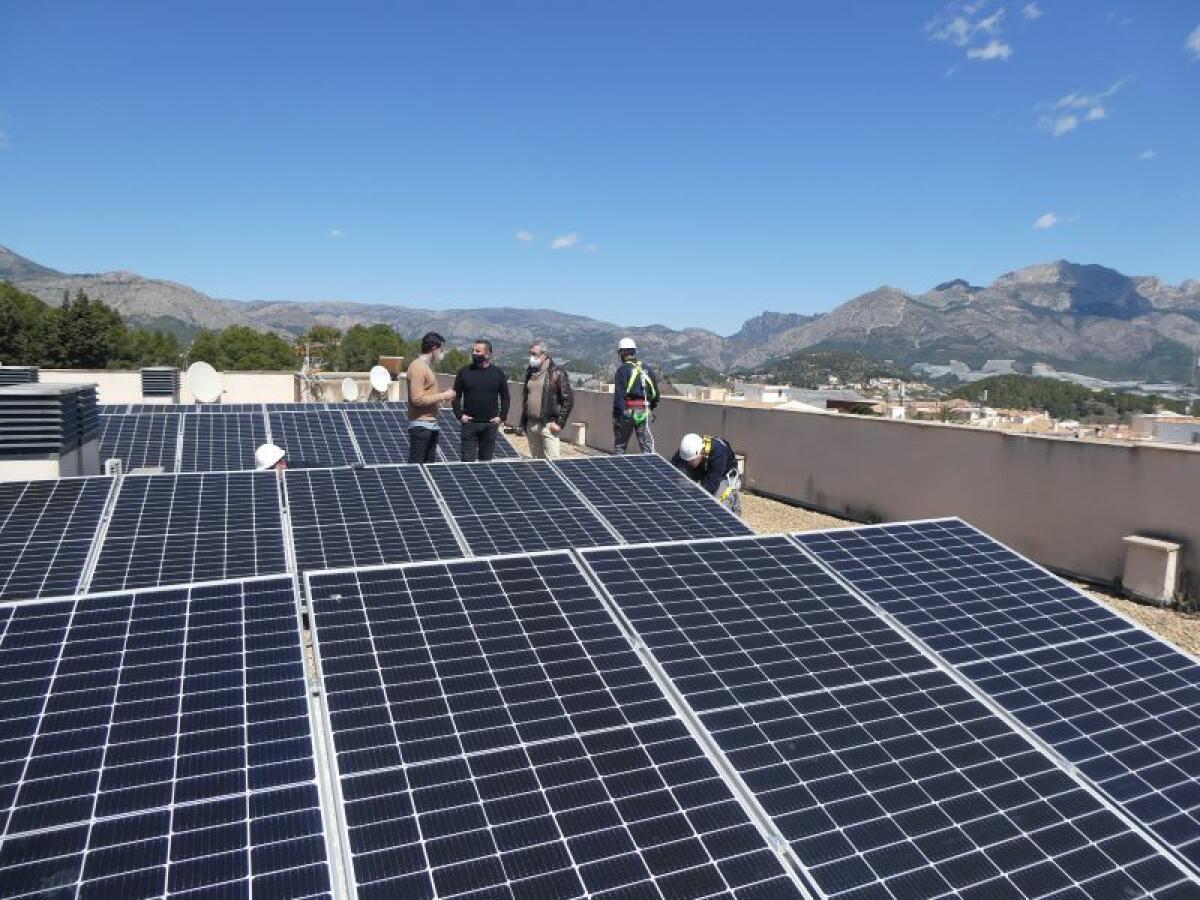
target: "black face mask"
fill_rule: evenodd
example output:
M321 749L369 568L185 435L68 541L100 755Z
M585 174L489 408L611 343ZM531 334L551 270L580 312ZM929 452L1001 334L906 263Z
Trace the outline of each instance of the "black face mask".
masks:
M472 360L474 364L478 366L482 366L487 360L486 356L482 354L472 354Z

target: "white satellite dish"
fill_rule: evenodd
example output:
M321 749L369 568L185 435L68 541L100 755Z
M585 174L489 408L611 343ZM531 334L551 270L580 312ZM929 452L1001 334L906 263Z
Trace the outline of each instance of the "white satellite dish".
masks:
M203 403L211 403L219 401L222 392L222 385L220 376L214 368L206 362L198 361L191 364L187 371L187 382L189 390L197 401Z
M386 393L389 388L391 381L391 376L387 369L381 365L377 365L372 367L369 373L369 378L372 389L377 392L382 393Z
M357 400L359 395L359 388L357 382L352 378L348 376L341 381L341 392L344 400L348 402L352 402Z

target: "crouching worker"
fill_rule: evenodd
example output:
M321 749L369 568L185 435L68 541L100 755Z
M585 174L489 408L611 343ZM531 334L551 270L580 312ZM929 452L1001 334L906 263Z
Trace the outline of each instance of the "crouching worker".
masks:
M689 433L683 437L678 450L671 459L672 463L694 481L699 483L723 505L737 515L741 516L740 489L740 476L734 451L728 441L718 437Z

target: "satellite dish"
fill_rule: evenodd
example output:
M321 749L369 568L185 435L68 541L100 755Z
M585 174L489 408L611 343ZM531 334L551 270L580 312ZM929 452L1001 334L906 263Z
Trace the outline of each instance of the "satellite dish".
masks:
M369 378L372 389L380 393L385 393L389 388L391 381L391 376L387 369L381 365L377 365L372 367L369 373Z
M217 402L220 398L222 391L222 385L220 376L214 368L206 362L198 361L191 364L187 371L187 383L190 391L198 402L205 403Z
M359 388L357 382L352 378L348 376L341 381L341 392L344 399L348 402L352 402L358 399L359 393Z

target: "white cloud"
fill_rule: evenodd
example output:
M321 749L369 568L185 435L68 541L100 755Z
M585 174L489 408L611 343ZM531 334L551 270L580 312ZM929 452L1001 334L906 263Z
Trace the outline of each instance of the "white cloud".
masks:
M1200 61L1200 25L1198 25L1189 35L1185 42L1184 49L1188 52L1192 54L1194 61Z
M951 78L957 73L959 69L959 65L954 65L947 69L944 74L944 78Z
M343 230L336 228L330 230L328 236L332 239L340 239L344 237Z
M1129 80L1131 76L1124 76L1102 91L1091 94L1073 92L1053 102L1043 102L1037 107L1045 112L1039 116L1037 124L1039 128L1057 138L1074 130L1082 123L1100 121L1108 118L1107 101L1120 91Z
M1107 12L1105 18L1107 23L1111 25L1126 26L1134 23L1135 19L1129 16L1119 14L1115 12Z
M985 61L992 60L1007 60L1012 54L1012 47L1005 42L993 39L983 47L975 47L967 50L966 55L968 59L976 59Z
M557 250L568 249L579 244L580 239L577 233L571 233L566 235L554 238L551 242L551 249Z
M1033 225L1034 229L1042 230L1049 229L1063 223L1078 222L1080 217L1076 215L1063 216L1051 211L1045 213L1037 218Z
M1030 2L1022 8L1022 14L1025 19L1030 21L1035 20L1043 16L1044 12L1036 2Z
M598 251L599 247L595 244L590 243L582 246L581 249L586 252L594 252Z
M519 241L528 242L535 240L535 235L525 229L519 229L514 233L514 238Z
M1149 147L1138 155L1138 160L1147 161L1155 159L1156 155L1156 151Z
M940 13L928 21L923 30L934 40L943 41L959 47L965 46L978 36L989 36L999 34L1005 11L1003 7L991 15L980 19L973 18L987 3L956 3L952 2Z

